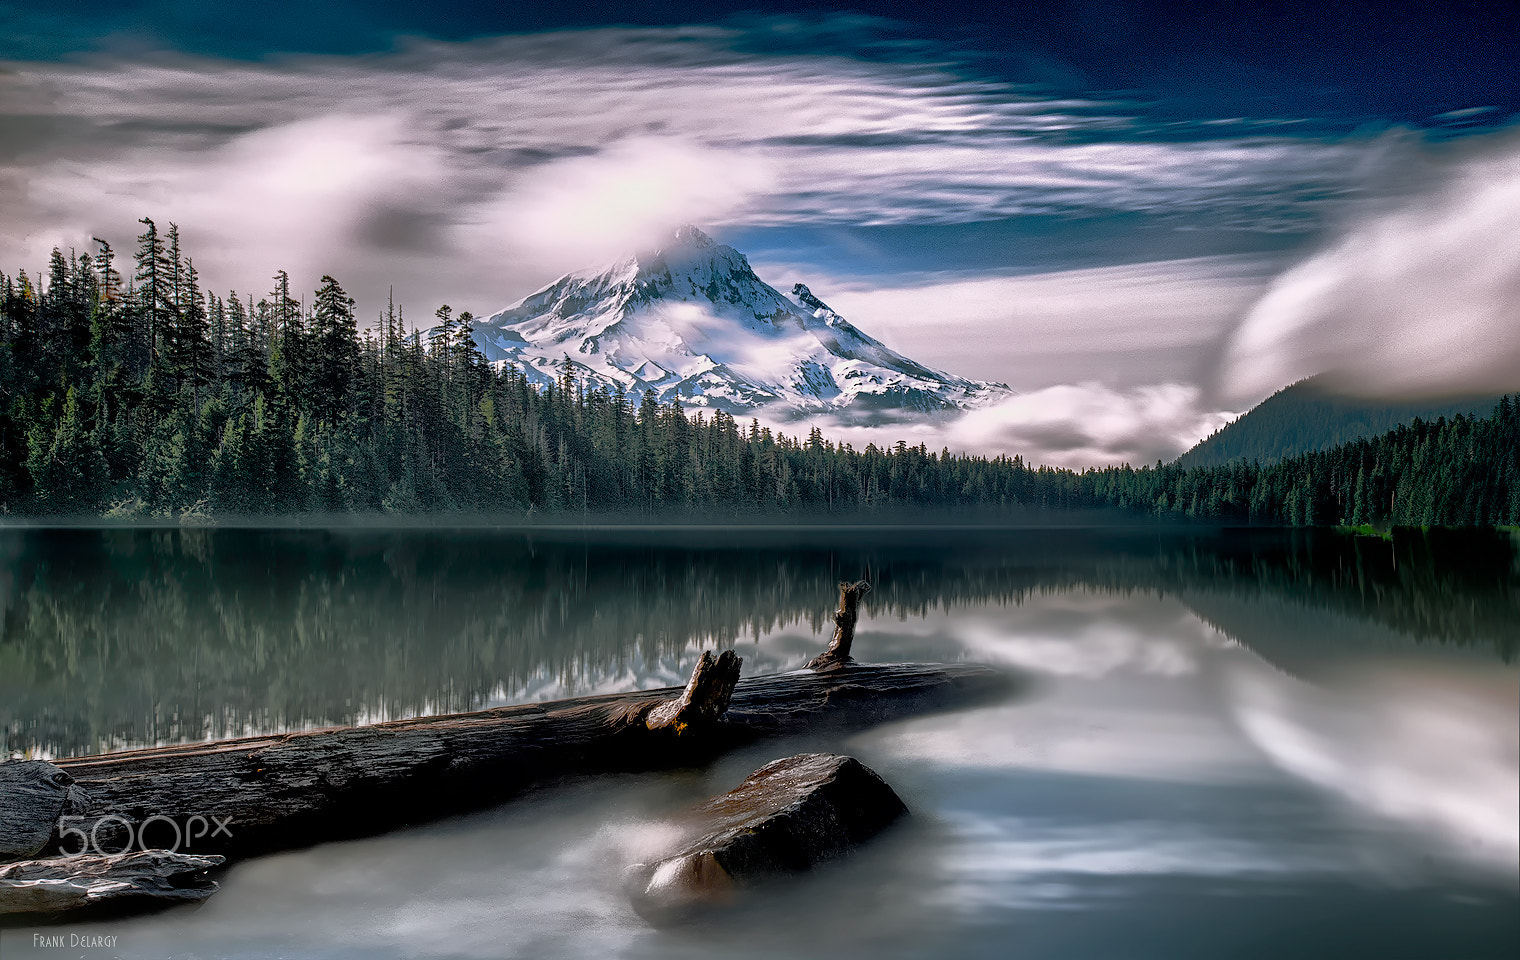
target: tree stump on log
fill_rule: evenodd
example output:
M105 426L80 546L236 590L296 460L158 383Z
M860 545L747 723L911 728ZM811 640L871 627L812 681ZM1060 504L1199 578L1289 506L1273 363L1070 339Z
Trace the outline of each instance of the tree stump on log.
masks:
M703 651L681 696L652 707L645 716L645 725L651 730L670 728L679 735L694 725L703 726L717 723L726 712L739 679L742 660L731 649L723 652L715 661L710 651Z
M872 589L868 581L862 580L853 583L839 582L838 587L840 592L839 605L833 616L835 630L827 650L807 663L805 668L817 671L838 669L853 662L851 648L858 619L859 600Z

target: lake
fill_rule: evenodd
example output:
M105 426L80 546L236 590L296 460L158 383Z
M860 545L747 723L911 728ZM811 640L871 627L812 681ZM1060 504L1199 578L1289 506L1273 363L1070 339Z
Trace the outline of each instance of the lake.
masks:
M1327 531L1132 529L854 529L3 529L0 541L0 753L54 758L156 744L345 724L683 683L701 649L736 647L747 675L794 670L825 646L839 578L871 580L854 651L862 661L973 661L998 665L1027 681L1002 701L849 733L761 745L697 771L579 781L466 817L241 863L205 906L57 930L116 937L115 947L68 955L132 957L1263 957L1513 957L1520 947L1520 544L1509 532L1400 530L1392 541ZM617 884L623 867L661 848L672 818L771 759L808 750L849 752L883 774L914 814L855 855L758 896L717 923L653 931L632 913ZM3 957L62 955L33 947L30 928L0 932Z

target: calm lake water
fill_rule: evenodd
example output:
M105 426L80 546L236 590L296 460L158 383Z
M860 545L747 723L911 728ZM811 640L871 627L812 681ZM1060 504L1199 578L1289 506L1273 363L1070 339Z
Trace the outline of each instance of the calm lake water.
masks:
M872 580L854 651L861 660L963 660L998 664L1030 681L1003 701L845 735L767 744L699 771L599 779L547 791L497 809L394 834L273 856L237 865L204 907L59 929L66 934L116 936L115 948L66 955L144 957L1315 957L1506 958L1520 954L1520 550L1509 533L1410 532L1390 542L1323 532L1176 530L386 530L109 530L0 530L0 754L58 757L152 744L342 724L683 682L702 648L736 646L748 675L795 669L824 646L838 578ZM858 756L893 784L915 815L856 855L754 898L743 911L708 925L657 932L636 918L618 889L622 867L661 849L674 816L773 758L818 748ZM31 929L0 932L0 956L64 956L31 946Z

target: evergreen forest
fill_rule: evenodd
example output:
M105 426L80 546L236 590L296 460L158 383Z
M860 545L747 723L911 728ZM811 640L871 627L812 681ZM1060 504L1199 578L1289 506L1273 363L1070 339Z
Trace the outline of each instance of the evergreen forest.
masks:
M0 512L11 516L214 522L219 519L306 516L480 516L517 521L573 517L740 520L934 516L1014 520L1056 511L1098 510L1161 518L1250 525L1510 525L1520 523L1520 402L1504 396L1487 415L1416 420L1379 435L1272 461L1240 460L1220 466L1131 465L1076 471L1032 465L1019 456L974 456L911 446L857 448L828 440L817 428L796 438L729 415L581 385L568 361L557 383L540 389L513 367L492 368L474 345L471 315L440 306L424 330L411 328L394 302L361 332L354 301L330 275L311 296L297 299L283 270L263 295L207 292L173 225L165 232L147 218L129 263L102 241L91 254L53 252L44 276L0 274Z
M1368 399L1341 394L1319 377L1303 380L1273 394L1239 418L1219 429L1176 460L1183 467L1223 466L1231 462L1257 460L1264 464L1383 433L1419 419L1432 421L1441 417L1482 416L1490 412L1500 399L1498 395L1479 395L1438 399L1392 401Z

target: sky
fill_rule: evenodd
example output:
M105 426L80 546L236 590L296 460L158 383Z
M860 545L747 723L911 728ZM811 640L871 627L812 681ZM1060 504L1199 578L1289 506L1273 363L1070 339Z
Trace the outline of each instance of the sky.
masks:
M464 3L337 2L16 4L0 1L0 270L37 270L53 246L85 250L99 236L130 252L140 216L176 223L210 287L262 295L280 268L307 291L330 272L358 298L361 317L375 317L390 291L419 320L443 303L486 315L570 270L599 265L686 221L745 252L761 277L783 290L800 280L859 327L911 357L957 374L1006 383L1020 394L997 408L905 438L1074 466L1172 456L1279 387L1316 373L1364 395L1409 396L1520 388L1520 68L1520 7L1495 3L1157 3L1086 0L1034 4Z

